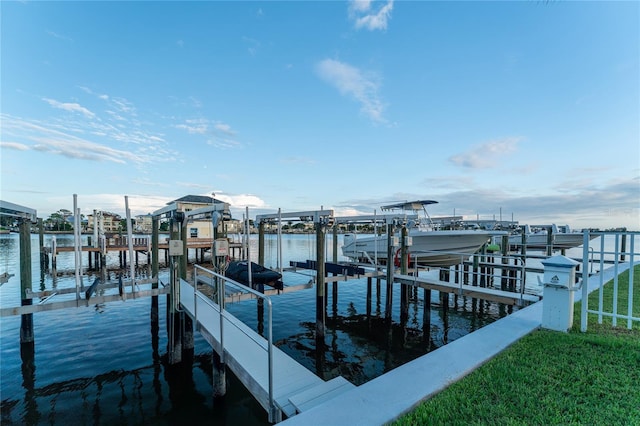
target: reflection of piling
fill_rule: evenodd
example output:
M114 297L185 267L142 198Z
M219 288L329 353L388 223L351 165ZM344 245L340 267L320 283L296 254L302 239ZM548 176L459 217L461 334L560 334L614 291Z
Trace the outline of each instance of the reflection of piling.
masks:
M35 349L33 341L28 343L21 343L20 347L22 379L23 379L22 385L25 389L24 400L24 409L25 415L24 420L30 419L34 422L41 417L38 411L37 396L35 385ZM28 421L25 423L32 423Z

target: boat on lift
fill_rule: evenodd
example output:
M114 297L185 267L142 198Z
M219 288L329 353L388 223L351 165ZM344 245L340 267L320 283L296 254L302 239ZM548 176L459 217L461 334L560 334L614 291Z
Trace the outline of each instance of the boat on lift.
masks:
M267 268L251 261L251 283L249 281L249 265L247 261L231 261L228 266L224 275L242 284L248 285L250 284L255 288L266 285L281 290L283 289L282 275L278 272Z
M428 200L420 200L416 201L405 202L382 206L383 211L401 210L408 212L418 213L418 220L407 220L403 222L407 229L407 235L411 240L411 244L408 248L410 262L429 267L447 267L461 263L475 253L494 236L500 232L483 230L444 230L434 224L426 210L427 205L436 204L438 201ZM358 262L373 262L375 258L382 263L387 263L388 257L387 249L388 241L387 235L369 235L345 234L342 249L343 255ZM400 249L398 245L390 255L397 264ZM401 234L399 230L395 235L399 238ZM402 214L398 219L402 222Z
M511 234L509 238L509 245L512 250L516 250L522 247L524 237L525 245L528 249L537 250L545 250L550 244L553 250L561 250L573 248L583 245L584 241L583 233L572 231L568 225L560 225L553 224L549 225L523 225L519 232ZM590 239L594 239L598 235L590 235Z

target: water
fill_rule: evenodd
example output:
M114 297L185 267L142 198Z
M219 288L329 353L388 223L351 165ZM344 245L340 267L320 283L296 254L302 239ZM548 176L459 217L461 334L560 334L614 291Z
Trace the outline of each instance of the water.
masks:
M3 425L18 424L227 424L268 425L266 413L231 372L227 373L227 396L221 400L212 398L211 348L196 332L193 357L178 365L167 364L166 296L159 296L158 301L160 321L151 321L151 297L33 314L35 342L33 354L21 353L19 333L21 317L3 317L0 324L1 405ZM506 315L513 309L493 303L451 296L446 310L441 306L437 291L432 292L432 308L426 322L422 289L413 293L406 318L400 318L400 286L395 286L391 322L385 321L386 284L383 280L377 293L374 279L371 306L366 303L366 279L338 283L339 297L334 301L332 283L328 286L327 329L324 347L315 348L315 288L272 297L274 341L281 349L326 380L340 375L359 385ZM5 307L20 305L19 239L17 234L0 235L0 272L15 274L0 289L0 306ZM38 236L32 235L33 290L74 288L73 252L58 256L58 270L67 272L54 278L49 271L40 272ZM315 240L313 235L284 235L283 264L315 258ZM255 300L227 306L230 311L255 329L257 325ZM279 266L275 236L266 236L265 266ZM284 274L285 286L308 282L314 272ZM72 235L57 236L58 245L72 245ZM257 238L252 241L252 259L257 259ZM53 302L76 297L71 294L56 296ZM327 259L331 259L332 240L329 234ZM110 266L119 264L116 253L108 261ZM94 279L89 273L82 281L88 286ZM167 283L167 271L162 269L160 278ZM46 235L44 244L49 246L51 237Z

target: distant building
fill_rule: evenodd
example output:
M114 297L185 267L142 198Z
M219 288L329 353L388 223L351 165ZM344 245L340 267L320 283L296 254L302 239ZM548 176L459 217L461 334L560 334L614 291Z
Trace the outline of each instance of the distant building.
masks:
M215 204L225 204L224 202L208 196L191 195L187 195L172 201L166 204L176 203L177 211L187 212ZM188 238L213 238L213 225L211 219L195 219L188 222ZM223 221L218 224L218 232L237 232L235 223L234 226L230 226L232 222L237 222L231 220L231 215L227 207L223 212Z
M121 223L122 219L120 215L113 213L101 211L96 213L96 215L99 231L101 228L104 233L117 233L122 230ZM93 231L94 227L94 214L89 214L91 215L87 215L87 231Z
M139 215L135 217L133 227L133 231L137 233L151 233L153 229L153 224L152 219L153 217L150 213L145 215Z

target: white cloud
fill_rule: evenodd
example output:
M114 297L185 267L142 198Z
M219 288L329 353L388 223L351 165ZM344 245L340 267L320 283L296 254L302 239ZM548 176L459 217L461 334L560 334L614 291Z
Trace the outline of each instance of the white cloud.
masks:
M77 130L73 127L76 123L65 120L60 123L39 122L34 120L30 121L4 114L0 114L3 130L6 135L19 138L26 143L20 144L27 149L78 159L96 161L108 161L122 164L130 162L137 163L149 163L155 161L165 161L175 155L158 146L157 137L140 131L133 131L128 133L120 132L105 125L104 129L108 139L139 143L142 147L136 151L129 149L118 149L89 140L71 133L76 132L81 133L85 130ZM13 145L12 149L24 149ZM86 130L96 126L90 126ZM30 141L31 145L25 142Z
M220 131L228 135L233 136L235 135L235 132L232 130L230 125L220 122L219 122L214 125L215 129Z
M47 98L43 98L43 100L51 105L52 107L60 109L71 112L75 112L80 113L89 118L94 118L95 114L77 103L65 103L61 102L51 99Z
M469 150L460 154L455 155L449 158L449 161L459 166L476 169L487 168L493 167L502 156L509 154L515 151L518 143L523 139L520 137L510 137L502 139L490 141L478 146L473 147Z
M255 56L261 46L261 45L260 41L245 36L241 38L243 39L242 40L249 45L248 50L248 51L251 56Z
M62 35L57 33L53 31L47 30L47 34L53 37L63 40L69 41L73 41L73 39L67 36Z
M86 194L78 193L78 205L82 214L88 214L94 210L112 212L125 217L126 213L125 208L125 195L121 194L101 193L103 194ZM167 203L178 197L169 197L153 196L134 194L126 194L128 197L128 204L132 216L147 214L166 206ZM52 205L64 205L70 203L71 197L49 197L48 202Z
M242 207L257 208L263 208L266 204L262 199L257 196L250 194L246 194L228 195L223 193L215 192L215 198L221 201L228 203L233 207L238 208Z
M237 141L231 138L219 137L216 136L206 142L208 144L217 148L224 149L229 149L239 147L241 144Z
M21 151L25 151L31 149L26 145L21 143L13 142L6 142L2 141L1 143L0 141L0 148L17 150Z
M387 122L383 117L384 107L378 95L379 84L373 76L366 75L357 68L345 63L331 59L326 59L319 62L316 67L318 75L324 80L338 89L341 94L346 95L358 101L361 105L361 111L371 119L376 122Z
M207 119L187 119L184 124L179 124L174 127L179 129L186 130L190 134L204 134L207 132L209 124Z
M373 2L369 0L354 0L350 2L348 11L350 19L354 21L355 28L358 29L364 28L371 31L376 30L386 30L391 16L394 0L388 0L387 3L381 6L376 10L372 10L371 5L372 7Z

